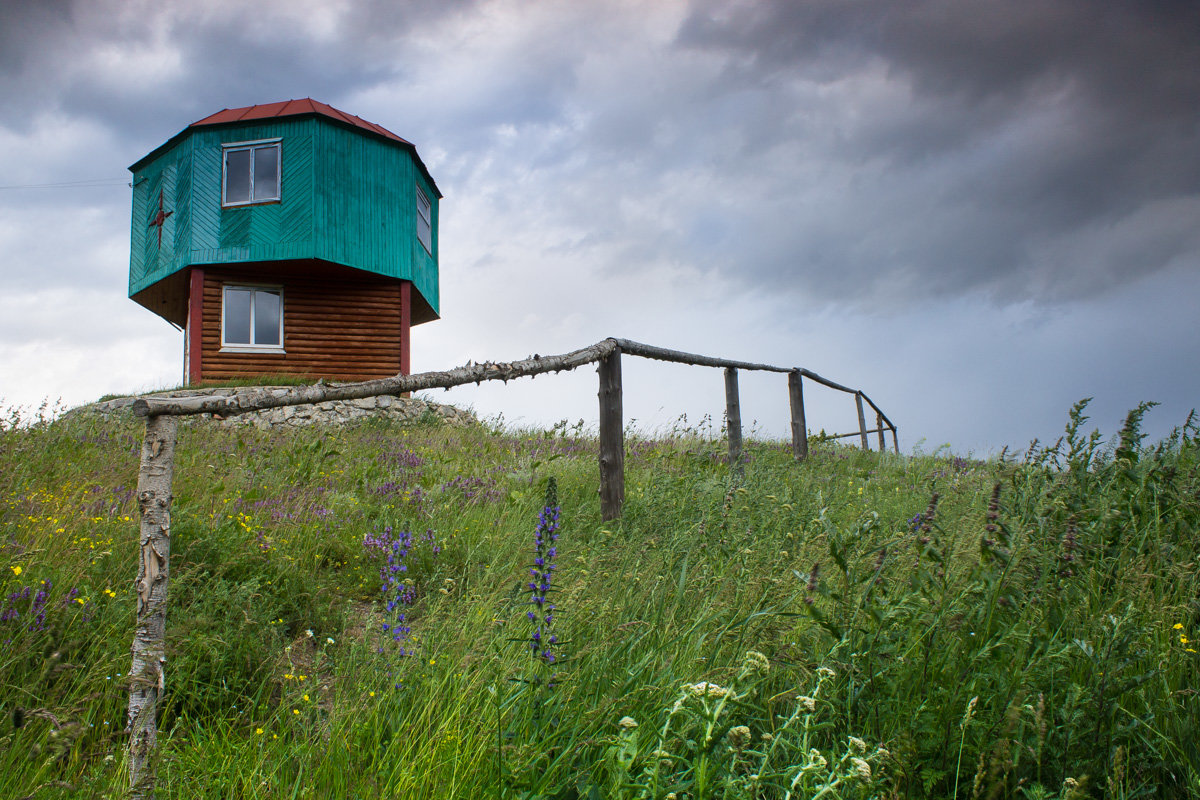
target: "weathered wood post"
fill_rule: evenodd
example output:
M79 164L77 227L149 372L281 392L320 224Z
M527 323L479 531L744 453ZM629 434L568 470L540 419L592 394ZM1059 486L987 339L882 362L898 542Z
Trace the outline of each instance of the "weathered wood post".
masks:
M869 450L869 444L866 425L863 398L861 391L856 391L855 394L859 424L859 428L862 450Z
M170 544L170 505L172 497L173 460L177 437L177 423L173 416L162 415L146 417L146 429L141 454L138 488L140 523L139 571L135 586L137 593L137 610L129 680L130 692L127 717L130 763L130 798L153 798L156 782L157 728L157 704L165 685L165 658L164 639L168 592Z
M899 455L900 451L898 444L897 431L894 425L891 427L891 431L893 440L894 450Z
M807 458L808 452L807 434L801 375L798 370L792 370L788 376L789 397L791 414L792 446L795 460L803 460Z
M727 432L729 453L729 463L734 472L739 475L743 472L742 459L742 436L737 368L727 367L724 371L726 399Z
M599 439L600 495L602 519L606 521L621 517L624 497L623 405L622 394L621 349L617 348L599 360Z
M883 419L882 414L877 412L876 416L877 420L878 450L881 453L885 451L886 445Z

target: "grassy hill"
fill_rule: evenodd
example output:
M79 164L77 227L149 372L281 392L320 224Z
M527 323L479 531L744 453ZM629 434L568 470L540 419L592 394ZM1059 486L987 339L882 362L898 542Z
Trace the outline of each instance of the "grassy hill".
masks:
M1196 565L1200 524L1200 448L1192 422L1153 447L1140 440L1140 408L1112 444L1086 434L1081 404L1058 445L984 463L943 454L901 457L815 443L810 460L797 465L782 442L748 442L744 477L732 479L721 441L683 425L656 438L627 440L627 506L620 523L600 521L595 439L564 424L545 430L368 423L287 433L195 423L182 425L175 467L166 699L161 708L161 797L457 798L500 797L1109 797L1200 796L1200 596ZM120 797L126 782L124 722L136 576L136 475L141 426L131 419L78 416L0 431L0 797Z

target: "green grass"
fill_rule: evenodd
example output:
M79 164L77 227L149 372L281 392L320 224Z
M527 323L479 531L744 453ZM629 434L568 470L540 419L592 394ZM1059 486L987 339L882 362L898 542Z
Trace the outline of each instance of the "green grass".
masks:
M749 442L744 478L731 479L720 442L688 428L627 442L627 505L621 522L600 521L595 440L562 425L548 431L374 423L282 433L195 423L181 425L174 491L166 696L160 708L159 794L170 797L737 797L1200 797L1200 641L1197 546L1200 517L1200 450L1191 421L1168 440L1150 446L1140 439L1141 407L1112 444L1086 434L1080 404L1061 443L1014 460L877 454L821 442L803 465L779 442ZM0 431L0 610L18 614L0 622L0 797L119 797L127 782L123 730L134 606L138 424L129 418L76 415ZM561 524L553 592L560 659L553 667L530 656L527 577L548 477L557 479ZM410 531L407 657L384 635L379 560L362 542L387 528ZM31 609L43 581L51 582L41 625Z

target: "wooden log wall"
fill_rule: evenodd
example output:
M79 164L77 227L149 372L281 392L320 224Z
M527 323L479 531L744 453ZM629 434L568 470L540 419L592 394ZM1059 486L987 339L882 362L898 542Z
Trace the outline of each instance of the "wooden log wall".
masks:
M258 272L252 268L207 267L204 272L201 355L201 380L225 380L241 377L283 374L360 381L390 377L402 371L404 347L408 332L404 328L403 288L400 280L342 276L333 279L310 275L285 275ZM284 301L284 348L282 353L221 352L221 315L223 286L227 284L282 286Z

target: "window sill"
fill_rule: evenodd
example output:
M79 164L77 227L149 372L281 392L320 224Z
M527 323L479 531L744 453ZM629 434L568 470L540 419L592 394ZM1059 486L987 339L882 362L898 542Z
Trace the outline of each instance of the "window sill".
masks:
M287 353L283 347L260 347L245 345L228 345L220 347L219 353L236 353L259 354L278 354L282 355Z
M241 208L277 204L282 203L280 198L256 201L251 201L239 203L222 203L222 209Z

